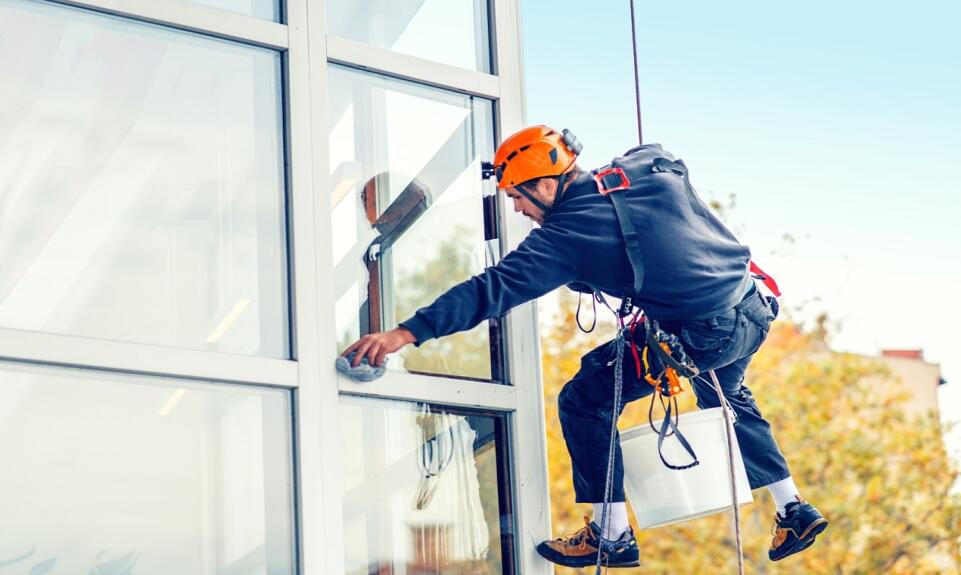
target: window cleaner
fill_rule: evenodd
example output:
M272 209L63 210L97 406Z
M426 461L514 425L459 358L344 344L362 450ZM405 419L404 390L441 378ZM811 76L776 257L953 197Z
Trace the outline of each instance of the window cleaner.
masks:
M778 508L769 558L776 561L809 547L828 521L796 491L786 462L743 377L753 355L762 344L779 307L776 300L762 295L751 272L751 254L709 209L693 190L686 165L658 145L639 145L597 171L587 172L575 164L582 145L571 132L540 125L526 128L505 139L481 174L494 178L518 211L540 224L515 249L485 271L453 287L388 332L367 334L345 349L357 366L364 356L375 366L397 349L469 329L562 286L621 299L625 312L619 317L625 328L634 307L643 311L645 323L675 337L694 366L712 379L697 376L689 381L702 410L728 404L735 415L738 444L751 488L769 486ZM637 565L640 553L631 527L617 518L627 517L623 485L623 461L617 440L616 419L624 405L659 391L623 359L628 333L618 328L615 338L583 356L580 370L558 395L560 420L572 462L576 502L594 504L595 518L575 534L541 543L537 552L554 563L576 567L595 565L599 555L608 567ZM659 352L649 346L648 361Z

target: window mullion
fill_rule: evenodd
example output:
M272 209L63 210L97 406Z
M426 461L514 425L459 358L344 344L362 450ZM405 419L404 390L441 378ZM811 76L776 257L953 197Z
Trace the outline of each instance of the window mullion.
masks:
M335 36L327 35L327 57L329 61L384 74L401 79L409 80L427 85L496 100L500 92L500 80L494 75L464 69L394 52L381 48Z
M300 575L344 574L342 493L341 486L339 410L334 364L337 344L334 329L334 273L331 251L331 229L327 103L328 88L325 35L326 3L303 0L285 0L290 30L290 47L287 60L288 84L288 124L291 161L290 212L292 220L292 278L295 333L300 385L295 395L295 426L297 467L299 570Z
M123 372L213 381L243 383L290 388L298 387L297 366L293 361L181 349L160 346L0 328L0 358L51 365L63 365Z
M435 376L389 372L374 382L356 383L338 373L339 386L342 393L394 399L429 402L443 405L508 411L516 409L518 393L513 386L492 385L488 382L473 381Z
M255 17L192 3L184 0L65 0L47 0L54 3L89 9L103 13L148 23L158 24L181 30L189 31L273 49L284 49L288 47L287 26Z
M549 500L549 486L546 468L547 455L543 387L541 375L537 309L536 301L514 308L507 318L508 368L511 380L518 392L517 409L512 418L512 446L518 533L524 533L527 541L548 539L551 533L550 508L544 506ZM492 0L495 43L495 67L501 81L501 93L497 111L499 140L522 128L526 123L524 99L519 0ZM506 253L515 248L530 232L531 224L502 204L499 211L502 249ZM540 575L552 572L551 568L528 544L518 554L522 573Z

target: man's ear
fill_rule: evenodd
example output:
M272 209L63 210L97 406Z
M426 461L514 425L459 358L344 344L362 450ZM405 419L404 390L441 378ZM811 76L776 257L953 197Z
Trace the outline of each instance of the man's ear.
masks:
M548 177L539 178L536 185L539 193L542 197L551 198L557 187L558 182L556 179Z

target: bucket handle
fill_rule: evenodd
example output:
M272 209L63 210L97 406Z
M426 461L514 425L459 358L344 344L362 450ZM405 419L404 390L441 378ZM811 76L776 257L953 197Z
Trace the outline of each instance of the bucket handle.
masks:
M672 418L672 409L675 402L668 401L665 411L665 416L662 422L658 437L658 454L663 464L670 469L675 470L684 470L692 468L696 466L700 463L692 447L680 431ZM665 459L662 450L662 445L665 438L672 434L675 435L678 441L691 457L693 462L685 465L677 466L670 463Z

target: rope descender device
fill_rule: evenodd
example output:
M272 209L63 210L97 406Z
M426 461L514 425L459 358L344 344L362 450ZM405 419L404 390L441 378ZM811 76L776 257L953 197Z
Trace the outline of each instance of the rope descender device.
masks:
M663 465L674 470L684 470L698 465L699 461L690 444L678 429L679 415L677 396L684 391L679 378L695 378L700 372L685 351L677 336L661 329L656 321L635 315L630 324L631 350L634 357L637 376L653 386L656 392L652 394L648 415L650 428L658 434L658 452ZM691 463L684 465L673 465L665 459L662 449L664 439L673 435L692 459ZM664 411L664 417L658 430L653 423L654 403L659 400ZM643 323L644 331L642 350L638 353L637 338L637 328L639 323Z
M656 321L647 321L642 317L639 322L644 324L644 343L643 350L638 358L635 334L638 321L636 316L631 323L632 352L634 355L638 378L642 378L654 387L662 396L674 397L683 391L679 377L692 378L698 375L699 371L687 354L676 335L661 330Z

